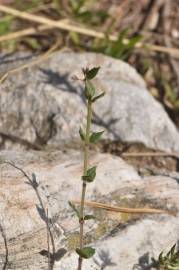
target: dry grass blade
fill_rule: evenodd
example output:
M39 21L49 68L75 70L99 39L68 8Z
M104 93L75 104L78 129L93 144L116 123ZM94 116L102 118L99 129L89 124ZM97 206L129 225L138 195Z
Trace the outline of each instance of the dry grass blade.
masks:
M20 11L13 8L7 7L3 5L0 5L0 11L7 13L12 15L26 20L31 21L42 24L48 25L54 27L59 28L63 30L72 31L77 32L82 34L100 38L104 38L105 37L104 33L89 29L67 23L63 21L57 21L47 18L40 16L35 15ZM112 39L116 39L115 35Z
M18 31L4 35L0 36L0 42L8 41L9 40L21 38L25 36L36 34L38 34L40 32L54 28L53 26L45 25L41 25L36 27L32 27L22 30ZM62 20L60 20L67 23L69 21L66 19Z
M26 36L38 33L39 32L40 32L53 28L50 26L43 25L38 27L33 27L26 29L18 31L8 34L0 36L0 42L8 41L9 40L16 39Z
M90 207L103 209L109 211L125 213L138 214L161 214L163 213L168 214L172 214L167 211L161 209L145 208L127 208L121 207L111 206L107 204L100 203L88 201L85 201L85 205L86 205ZM74 200L73 203L75 203L79 204L80 202L78 200Z
M42 61L46 59L57 49L59 45L59 41L57 42L56 42L54 46L53 46L45 53L41 56L40 56L36 59L32 61L29 63L22 65L17 68L12 69L5 73L0 79L0 84L6 80L8 76L15 73L19 71L21 71L32 66L37 64Z
M82 27L83 26L76 25L62 21L56 21L48 18L44 18L44 17L31 14L24 12L2 5L0 5L0 11L26 20L31 21L38 23L47 25L55 28L59 28L63 30L77 32L77 33L89 36L101 39L105 38L105 33ZM174 57L179 58L179 49L175 48L169 48L161 46L149 44L147 45L141 42L136 44L137 49L138 48L146 48L153 51L167 53L173 56ZM113 35L110 35L109 38L110 40L115 41L117 40L117 36ZM127 39L123 42L128 43Z
M148 45L142 44L148 48L148 49L153 51L167 53L176 58L179 58L179 49L175 48L170 48L162 46L149 44Z
M155 152L142 152L140 153L134 152L130 153L122 153L121 156L126 157L170 157L179 158L179 153L171 153Z

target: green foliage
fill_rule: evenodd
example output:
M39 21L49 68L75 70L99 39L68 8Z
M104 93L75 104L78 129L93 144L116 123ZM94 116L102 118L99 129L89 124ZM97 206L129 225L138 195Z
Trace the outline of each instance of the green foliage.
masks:
M126 41L129 29L124 29L124 30L120 32L116 41L110 41L107 35L106 38L103 42L102 46L97 47L95 50L99 52L101 52L107 55L111 56L115 58L123 59L123 60L127 59L132 52L138 42L141 41L142 37L143 36L137 35L129 39L128 42Z
M90 137L90 143L94 143L94 144L98 142L99 141L101 137L104 132L105 131L100 131L102 132L93 132Z
M25 39L26 44L27 44L31 49L36 50L40 49L40 45L37 39L29 37Z
M76 214L79 220L80 228L80 240L79 238L80 248L75 249L79 257L78 266L78 270L82 270L82 260L87 259L93 256L95 252L95 249L88 247L84 247L83 243L84 241L84 230L83 228L86 220L96 219L93 215L84 215L84 209L86 189L88 183L93 182L96 176L96 165L88 169L89 157L89 152L88 154L90 143L97 143L101 137L104 131L90 133L90 129L92 121L92 107L93 103L104 95L103 91L100 95L95 96L96 90L91 80L95 78L99 71L100 67L95 67L91 69L87 68L82 69L84 76L83 80L85 85L84 93L87 100L87 107L86 128L85 132L80 126L79 133L84 145L84 152L83 171L82 182L83 180L80 206L80 210L77 209L73 203L69 202L70 206Z
M12 18L14 17L10 16L7 16L2 20L0 22L0 35L3 35L9 33L11 29Z
M91 80L96 77L97 74L100 68L101 67L95 67L89 70L87 70L85 76L86 74L86 79L89 80Z
M92 101L94 96L96 92L96 91L95 87L91 81L94 77L95 78L100 68L101 67L95 67L91 69L86 68L82 70L85 78L85 96L87 99Z
M93 84L92 85L92 81L91 83L87 78L85 81L85 97L90 100L92 100L93 96L94 98L95 92L95 88Z
M165 92L164 100L165 98L164 102L166 105L167 106L173 109L174 112L178 113L179 111L179 99L177 93L167 81L167 80L163 78L163 80L161 82L164 89L164 94Z
M163 255L163 252L161 252L158 259L159 266L160 268L158 269L169 270L179 270L179 251L176 250L176 244L172 246L172 247L166 255Z
M109 36L113 31L115 26L115 19L109 14L108 10L102 10L104 9L97 10L94 8L97 1L91 1L91 5L88 0L70 0L68 6L68 16L72 17L76 21L91 28L96 27L100 27L107 22L107 20L111 21L109 26L105 33L106 37L104 40L98 39L94 39L91 43L90 50L96 51L117 58L123 59L127 59L132 52L136 44L140 41L142 37L140 35L136 35L128 40L130 42L123 42L128 36L129 29L127 28L120 32L116 41L110 41ZM87 46L83 41L83 40L78 33L71 32L70 35L73 44L79 48L83 48ZM62 4L58 4L60 10L63 6ZM53 0L56 2L59 0Z
M79 256L85 259L88 259L92 257L95 253L95 249L91 247L85 247L81 249L77 248L76 251Z
M71 8L74 13L74 14L78 15L80 13L80 9L82 8L85 3L85 0L71 0L69 1L70 3Z
M79 133L82 141L85 141L85 137L86 137L84 132L80 126Z
M91 168L87 170L87 171L86 175L82 176L83 181L89 182L93 182L96 176L96 166L95 166Z
M69 3L69 11L71 16L75 19L81 23L90 25L95 26L100 24L104 22L109 16L108 12L105 10L97 10L93 9L92 5L90 5L88 0L70 0ZM97 1L92 1L95 2ZM94 7L94 2L93 5Z
M89 100L94 103L95 101L104 96L105 92L103 92L100 94L96 96L95 95L96 91L95 87L91 81L91 80L95 78L99 71L100 67L95 67L91 69L85 68L86 69L82 69L84 75L85 87L85 97Z
M102 92L102 93L96 96L92 99L92 102L94 102L99 99L105 95L105 92Z
M95 218L95 216L93 215L85 215L84 220L96 219Z

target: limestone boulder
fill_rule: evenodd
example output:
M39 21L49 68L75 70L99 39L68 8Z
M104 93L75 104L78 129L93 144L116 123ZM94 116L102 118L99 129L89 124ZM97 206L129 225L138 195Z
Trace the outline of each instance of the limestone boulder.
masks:
M68 204L68 201L76 202L80 199L82 166L82 153L74 150L62 151L48 151L44 152L5 150L0 152L0 168L1 172L0 183L0 223L1 227L0 242L0 265L4 264L6 251L4 241L6 239L8 251L8 269L29 270L47 269L47 223L51 231L50 240L53 244L50 250L54 261L54 269L76 269L77 257L74 251L78 245L79 233L78 219ZM111 206L139 208L153 208L165 210L167 213L150 215L115 212L108 211L93 204L93 207L85 206L85 213L96 215L96 220L86 221L85 230L85 244L95 246L97 251L93 259L84 262L85 269L117 269L121 268L125 270L133 269L145 266L140 264L143 257L151 264L151 257L156 258L161 251L170 248L178 239L179 220L178 215L179 204L178 173L173 177L159 176L140 177L135 169L120 158L109 154L103 154L91 152L91 160L90 165L97 165L97 176L94 182L88 185L86 199L91 202L100 202Z
M99 54L89 53L62 52L54 54L48 59L44 60L36 65L10 74L4 83L0 85L0 123L1 149L18 148L22 145L26 148L33 148L38 149L48 145L61 147L63 145L76 145L79 141L78 131L80 125L85 125L86 106L81 82L72 80L74 75L83 76L79 73L83 67L89 66L102 66L99 75L95 82L98 90L107 92L105 97L95 104L94 109L93 118L94 129L99 130L105 130L105 139L130 143L137 142L141 143L150 148L168 151L179 151L179 132L168 116L161 104L152 97L146 88L144 81L134 68L126 63ZM1 74L10 69L18 66L22 63L30 61L29 55L19 54L9 57L1 56L1 63L0 70Z

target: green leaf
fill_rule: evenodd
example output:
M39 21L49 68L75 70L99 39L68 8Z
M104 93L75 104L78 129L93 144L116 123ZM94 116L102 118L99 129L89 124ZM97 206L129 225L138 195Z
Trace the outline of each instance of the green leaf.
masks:
M85 247L81 249L77 248L76 250L76 253L81 257L85 259L88 259L92 257L95 253L95 249L91 247Z
M90 80L94 78L97 74L100 68L101 67L95 67L91 69L86 72L86 79Z
M83 141L85 141L85 134L81 127L80 126L79 132L80 136Z
M80 218L80 214L79 211L72 202L69 201L69 203L68 201L69 205L73 210L77 216L79 218Z
M128 44L127 45L128 48L134 48L137 43L141 41L142 37L141 35L137 35L135 36L130 39Z
M87 174L84 176L82 176L82 179L87 182L93 182L96 176L96 166L93 167L87 170Z
M38 39L27 37L29 38L24 39L24 40L27 44L28 45L34 50L35 50L40 48L40 43L39 45Z
M102 92L102 93L92 99L92 102L94 102L105 95L105 92Z
M96 219L94 218L97 218L93 215L85 215L84 220Z
M10 15L6 15L2 17L0 21L0 35L4 35L9 33L11 31L12 21L13 23L14 16Z
M165 257L169 259L170 259L171 255L171 250L169 250Z
M80 45L80 39L79 34L73 31L71 31L70 34L70 36L74 44L78 46Z
M171 258L173 258L175 254L175 252L176 244L174 244L171 249L170 252Z
M85 95L87 99L91 100L92 98L95 94L95 88L93 84L88 80L85 80Z
M104 132L105 131L100 131L102 132L95 132L91 134L90 139L90 143L97 143L100 139L102 135Z
M161 265L163 262L163 250L159 255L159 256L158 260Z

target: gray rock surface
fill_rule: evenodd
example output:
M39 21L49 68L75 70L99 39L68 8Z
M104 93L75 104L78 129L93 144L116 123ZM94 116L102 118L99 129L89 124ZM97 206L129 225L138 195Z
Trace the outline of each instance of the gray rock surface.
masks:
M176 128L162 107L150 94L145 87L145 83L138 73L130 66L122 61L113 59L109 57L92 53L83 53L79 54L71 52L65 52L61 53L57 53L37 65L10 75L8 79L0 86L0 122L1 148L10 148L14 147L14 141L20 142L25 145L26 141L32 143L34 148L38 148L38 146L72 144L78 140L78 133L79 125L83 124L86 111L85 103L83 97L83 89L81 84L72 80L72 76L79 73L80 70L87 65L94 66L101 66L101 70L97 79L96 84L99 90L105 90L107 95L95 105L94 112L94 128L98 130L104 129L106 138L112 140L121 140L124 142L137 142L145 144L148 147L168 151L179 151L179 134ZM19 54L10 58L2 57L0 69L1 73L9 69L11 62L13 67L19 65L21 57L23 62L30 58Z
M0 223L6 235L9 254L9 263L7 269L32 270L47 269L47 258L44 251L47 250L46 227L46 209L48 208L49 222L57 253L60 254L54 264L54 270L61 269L76 269L77 256L73 252L78 243L78 236L79 226L78 221L68 204L68 200L78 200L80 196L82 161L82 153L70 149L66 152L57 151L53 152L17 151L4 150L0 152L0 169L1 173L0 182ZM149 256L149 262L152 255L156 258L161 250L170 248L178 240L179 226L179 217L166 214L144 215L136 215L112 212L94 208L88 208L87 212L97 216L97 220L87 222L85 228L87 234L86 243L96 246L97 252L93 260L85 261L85 270L92 269L118 269L129 270L139 263L142 256ZM87 192L87 199L114 205L126 207L153 207L178 212L179 208L179 194L178 183L179 175L175 173L175 178L160 176L140 177L135 170L120 158L107 154L95 154L91 152L91 165L98 163L97 176L94 182L88 185ZM4 240L0 233L0 261L5 259ZM105 258L110 260L113 265L105 265ZM37 174L35 182L32 173Z
M167 217L163 217L155 220L148 218L137 222L120 231L116 232L116 234L106 238L98 242L95 246L97 251L95 257L90 260L85 260L83 266L85 270L89 270L93 269L98 270L104 269L109 270L117 270L121 269L126 270L135 270L156 269L156 267L152 267L152 258L157 258L161 250L167 247L170 249L172 244L176 242L176 237L179 231L178 227L179 223L176 218L171 217L170 221ZM57 263L57 270L59 266L63 270L69 269L70 270L75 269L77 260L76 254L72 254L72 255ZM171 238L169 239L168 235L171 235Z

